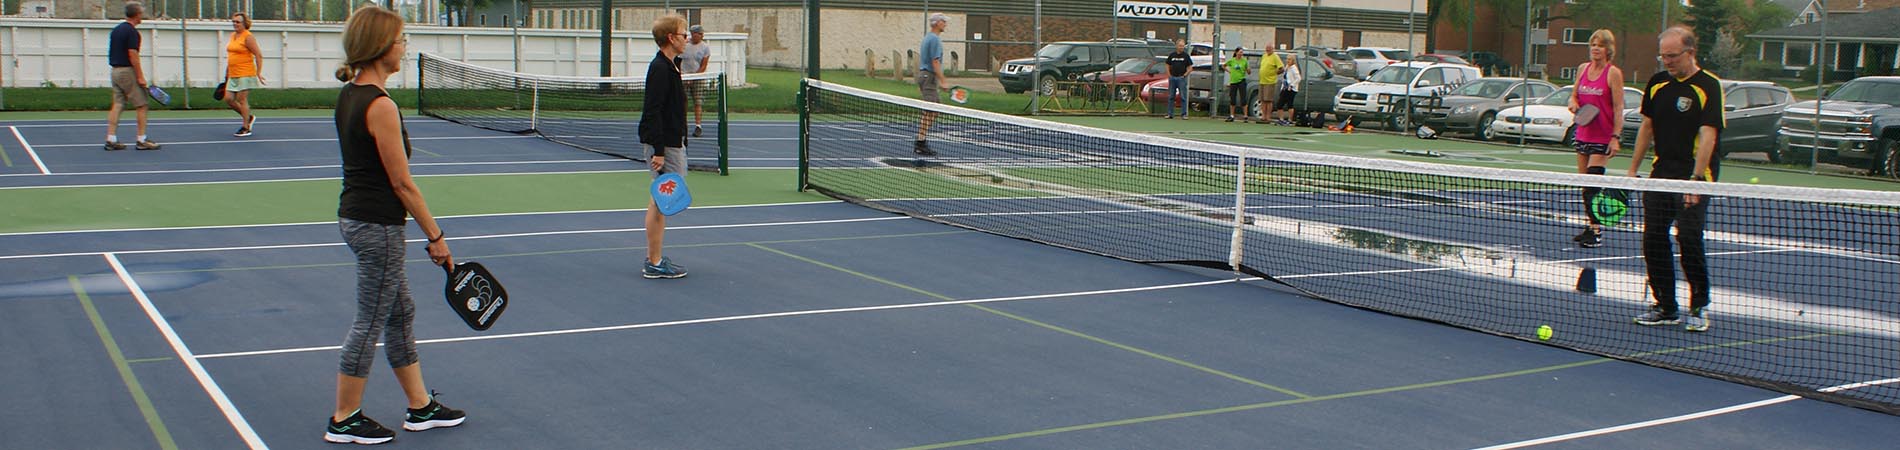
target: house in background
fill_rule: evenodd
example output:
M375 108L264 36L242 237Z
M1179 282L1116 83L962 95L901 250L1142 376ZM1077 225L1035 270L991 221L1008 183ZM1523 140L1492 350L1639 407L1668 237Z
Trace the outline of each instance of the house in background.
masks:
M1900 0L1771 0L1772 3L1778 4L1795 13L1794 17L1791 21L1790 26L1812 23L1821 20L1823 16L1822 3L1827 3L1826 15L1847 15L1867 13L1896 7L1900 7Z
M1565 10L1571 2L1566 0L1533 10L1530 34L1531 49L1527 66L1525 62L1525 35L1522 26L1502 17L1509 17L1522 21L1523 10L1503 11L1490 4L1478 5L1474 22L1468 27L1453 26L1449 18L1443 18L1434 26L1438 29L1433 46L1435 51L1448 53L1495 52L1510 63L1513 76L1523 73L1520 69L1529 68L1528 77L1574 79L1576 67L1589 59L1589 37L1598 27L1569 18ZM1618 35L1617 64L1625 68L1626 73L1645 74L1658 70L1656 46L1642 43L1655 43L1658 33L1648 32L1629 36Z
M1816 51L1821 46L1823 26L1826 32L1826 49L1822 63L1832 77L1852 78L1863 73L1885 75L1896 73L1896 54L1900 52L1900 25L1900 6L1865 12L1835 15L1833 10L1824 22L1812 22L1754 34L1747 36L1761 42L1757 57L1766 61L1780 62L1786 75L1794 75L1817 63Z

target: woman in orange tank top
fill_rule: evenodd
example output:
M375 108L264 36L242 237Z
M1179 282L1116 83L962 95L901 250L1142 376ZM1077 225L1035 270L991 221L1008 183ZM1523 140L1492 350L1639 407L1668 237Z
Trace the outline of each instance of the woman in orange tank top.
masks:
M251 135L255 119L248 101L250 91L265 85L260 71L262 58L259 45L250 32L251 24L250 18L244 11L232 14L232 20L234 32L227 46L227 63L224 102L240 114L241 127L233 136L242 137Z

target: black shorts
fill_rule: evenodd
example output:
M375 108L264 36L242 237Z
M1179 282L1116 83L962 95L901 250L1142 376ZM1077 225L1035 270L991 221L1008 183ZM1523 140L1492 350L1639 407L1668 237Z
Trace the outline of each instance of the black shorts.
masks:
M1293 109L1292 105L1294 98L1297 94L1297 91L1286 89L1282 89L1279 94L1279 97L1275 105L1278 110L1289 110Z
M1611 155L1611 150L1609 144L1578 142L1574 142L1573 146L1576 152L1580 155L1586 156L1595 155Z

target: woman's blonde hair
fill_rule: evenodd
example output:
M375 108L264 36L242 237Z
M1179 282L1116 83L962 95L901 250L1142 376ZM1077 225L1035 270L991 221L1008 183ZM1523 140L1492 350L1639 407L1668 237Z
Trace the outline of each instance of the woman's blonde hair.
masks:
M251 29L252 25L252 20L247 12L234 12L231 17L235 19L236 18L242 18L242 24L244 29L247 30Z
M355 10L348 19L343 34L343 45L346 57L334 74L339 81L350 81L362 70L361 66L374 62L384 56L401 38L403 30L403 20L396 12L374 5L366 5Z
M1606 60L1613 60L1616 53L1616 39L1613 32L1607 29L1599 29L1594 32L1589 39L1590 44L1599 44L1606 48Z
M663 46L674 35L678 34L687 27L687 22L685 18L677 14L667 14L655 20L652 30L656 45Z

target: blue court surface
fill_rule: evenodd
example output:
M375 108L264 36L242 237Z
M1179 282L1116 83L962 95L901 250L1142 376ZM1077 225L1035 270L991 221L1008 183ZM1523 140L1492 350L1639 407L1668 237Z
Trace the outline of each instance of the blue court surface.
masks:
M1266 282L1198 269L1132 263L900 216L839 202L695 208L669 220L666 254L691 270L687 279L647 281L638 274L646 240L639 210L443 217L457 259L482 261L505 283L513 304L494 329L473 333L446 308L438 291L443 279L414 240L408 266L424 375L444 403L469 412L462 427L398 434L392 448L1467 448L1892 448L1900 439L1899 417L1673 371L1314 300ZM0 234L0 377L2 448L325 448L318 422L333 406L338 350L354 313L354 265L334 223ZM327 118L261 120L253 138L231 138L232 120L164 120L153 124L161 152L100 152L96 122L8 122L0 147L14 164L0 172L0 188L335 178L338 171L333 126ZM479 174L641 170L638 165L527 137L411 117L417 174ZM742 121L731 128L734 170L778 170L796 166L795 123ZM363 410L388 426L402 420L403 399L381 356Z

